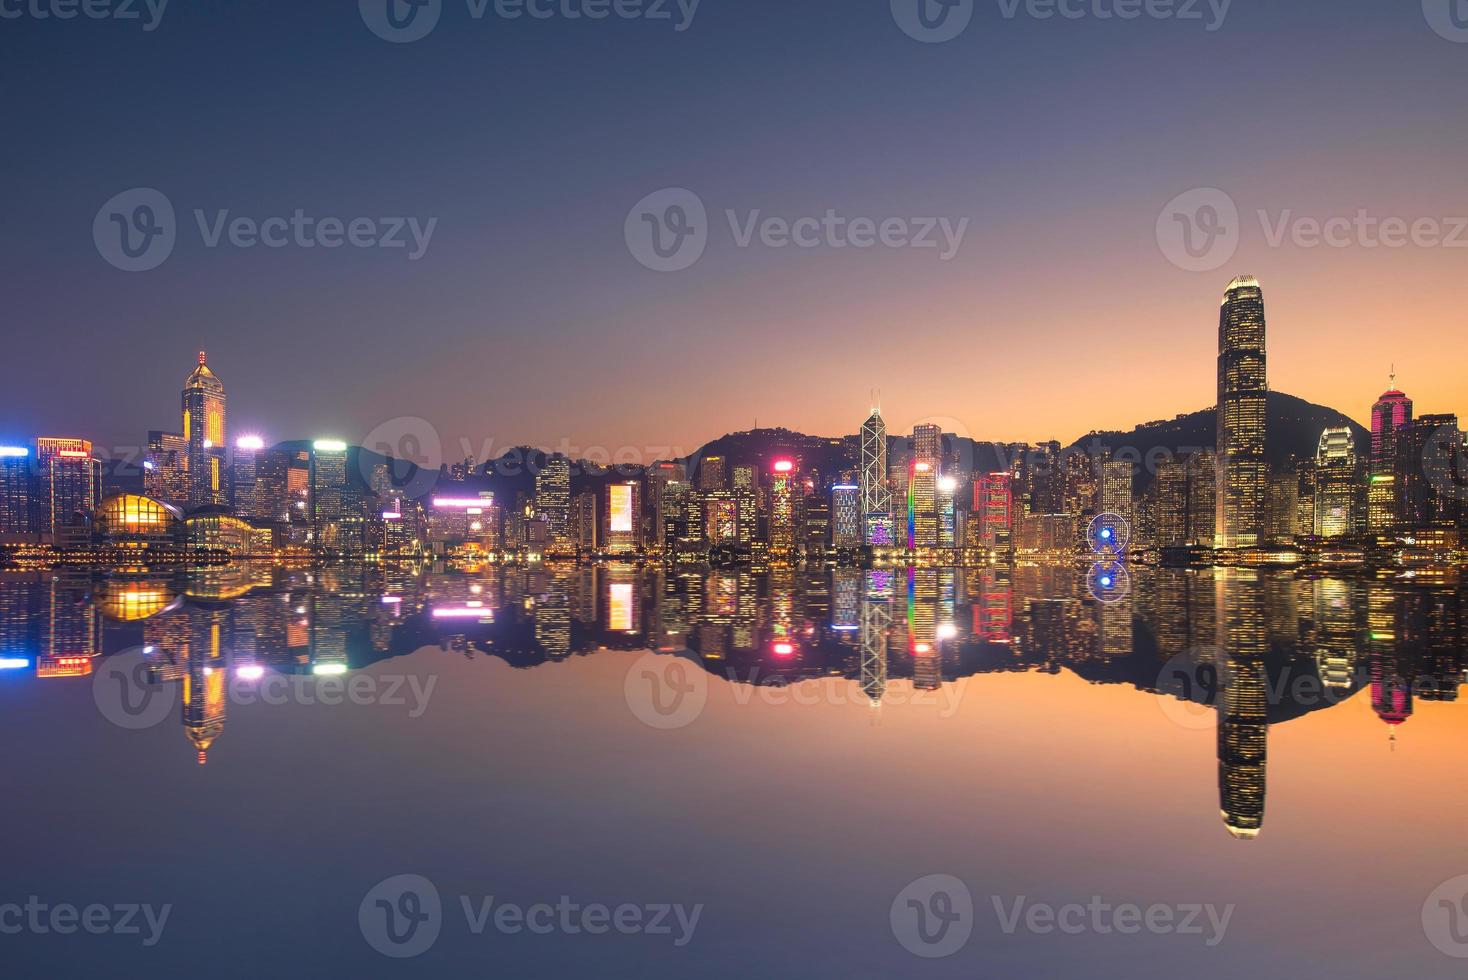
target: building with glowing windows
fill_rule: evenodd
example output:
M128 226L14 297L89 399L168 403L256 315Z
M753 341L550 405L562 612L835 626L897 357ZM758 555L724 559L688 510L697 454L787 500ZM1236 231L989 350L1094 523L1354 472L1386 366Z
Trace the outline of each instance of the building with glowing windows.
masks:
M865 542L870 545L889 546L893 543L891 530L892 494L888 479L888 443L885 422L876 408L861 427L860 438L861 463L859 480L864 526Z
M608 484L604 491L602 547L610 554L630 554L638 552L642 545L640 531L641 497L641 484L635 481L625 481Z
M83 439L60 437L42 437L37 440L37 472L38 498L36 502L38 530L58 542L68 529L89 521L100 500L100 466L93 457L91 442Z
M1014 513L1013 479L1007 471L980 475L974 483L974 511L978 518L976 529L978 538L969 545L995 551L1007 551L1013 547Z
M144 492L148 496L182 508L191 505L191 483L188 465L189 457L189 441L181 434L152 430L148 436L148 446L144 462Z
M555 553L567 553L574 550L570 528L570 461L565 456L557 454L549 457L534 479L535 515L546 522L550 547Z
M768 543L772 554L790 555L796 548L796 512L795 501L798 478L794 462L790 460L778 460L773 464L769 479Z
M98 543L109 547L143 551L175 551L183 544L184 514L180 507L142 495L124 493L105 499L96 512L93 527L94 538Z
M1235 278L1228 286L1221 307L1219 333L1217 424L1218 479L1215 547L1227 549L1256 547L1264 541L1265 501L1268 469L1265 454L1267 419L1266 322L1262 287L1253 276Z
M849 550L861 547L863 540L863 522L861 488L854 484L836 484L831 489L831 546L838 550Z
M230 491L235 515L252 520L264 519L268 514L257 493L257 485L260 458L264 451L264 441L258 436L245 436L237 440L234 448L231 468Z
M225 473L226 447L226 398L223 384L206 364L206 352L199 351L197 365L187 378L181 395L183 427L183 437L187 443L187 461L190 489L189 506L228 505L228 497Z
M1360 474L1352 431L1347 427L1326 429L1322 434L1316 458L1315 473L1314 536L1332 538L1350 535L1358 529L1358 513L1357 502L1360 484Z
M28 535L34 531L34 481L29 448L0 446L0 535Z
M909 465L907 484L907 546L909 550L937 547L939 539L937 500L938 475L936 465L915 457Z
M1468 497L1468 474L1458 472L1464 457L1464 438L1455 414L1430 414L1421 416L1397 435L1396 484L1398 516L1403 529L1416 532L1455 529L1462 511L1462 501Z
M1399 522L1396 469L1398 435L1410 427L1413 420L1413 401L1395 386L1395 373L1390 388L1378 398L1372 409L1372 438L1369 469L1368 504L1368 527L1374 534L1389 531Z
M351 528L348 487L348 447L344 442L333 440L318 440L312 445L310 477L310 521L312 542L320 550L343 552L353 550L349 539Z

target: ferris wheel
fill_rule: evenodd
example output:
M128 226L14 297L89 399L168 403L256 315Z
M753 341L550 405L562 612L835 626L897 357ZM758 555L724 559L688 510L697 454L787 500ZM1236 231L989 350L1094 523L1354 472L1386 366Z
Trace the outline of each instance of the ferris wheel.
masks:
M1087 529L1087 540L1094 553L1103 556L1116 556L1125 552L1130 543L1132 532L1131 524L1123 515L1112 512L1106 512L1094 516Z

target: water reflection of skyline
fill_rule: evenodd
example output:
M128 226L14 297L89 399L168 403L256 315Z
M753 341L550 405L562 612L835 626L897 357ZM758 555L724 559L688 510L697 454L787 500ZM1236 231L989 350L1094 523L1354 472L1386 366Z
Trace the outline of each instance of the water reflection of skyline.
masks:
M1060 567L878 570L785 568L765 573L729 570L675 572L611 565L568 568L497 567L475 574L346 567L308 571L244 566L138 578L10 574L0 581L0 661L8 677L53 681L89 676L103 658L134 648L143 650L152 683L178 685L180 722L201 763L226 730L229 679L342 674L430 648L530 669L601 651L652 651L690 657L730 683L770 686L833 678L851 682L874 711L884 704L893 680L926 692L994 672L1071 673L1094 685L1122 685L1210 708L1216 729L1219 797L1223 823L1236 838L1255 837L1265 821L1269 727L1342 702L1365 690L1389 740L1413 715L1414 699L1456 701L1463 674L1464 598L1453 588L1369 580L1307 578L1250 570L1132 570L1123 591L1100 584L1095 573Z

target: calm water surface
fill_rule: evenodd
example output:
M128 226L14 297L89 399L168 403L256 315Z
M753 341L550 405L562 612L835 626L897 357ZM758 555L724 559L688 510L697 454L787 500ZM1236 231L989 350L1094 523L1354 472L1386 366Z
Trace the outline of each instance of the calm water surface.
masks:
M1448 584L1305 578L1283 573L1046 568L893 571L666 572L629 566L453 573L252 568L128 578L77 573L0 576L0 743L5 749L0 944L5 976L267 977L608 976L1054 977L1463 976L1468 943L1468 859L1467 707L1458 704L1468 600ZM96 905L94 932L52 912Z

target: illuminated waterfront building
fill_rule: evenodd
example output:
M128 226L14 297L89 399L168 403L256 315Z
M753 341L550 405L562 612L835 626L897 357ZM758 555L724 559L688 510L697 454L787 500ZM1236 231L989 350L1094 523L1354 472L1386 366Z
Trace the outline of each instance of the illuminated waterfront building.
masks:
M795 464L792 460L777 460L772 466L768 484L769 497L768 542L772 553L787 555L793 552L795 547L797 476Z
M974 511L977 516L977 539L968 543L972 547L978 547L993 551L1005 551L1012 548L1014 524L1014 488L1012 475L1007 472L983 474L974 482Z
M888 480L888 443L886 426L878 410L874 408L870 416L862 426L860 434L860 474L859 481L865 542L872 545L892 545L891 534L892 493Z
M1218 467L1216 456L1212 452L1203 451L1190 456L1188 462L1188 527L1187 544L1213 548L1216 535L1216 517L1218 505L1217 485Z
M1395 387L1395 374L1392 374L1390 389L1378 398L1372 409L1372 439L1369 470L1368 503L1368 525L1371 532L1379 533L1391 530L1399 521L1396 466L1398 435L1411 426L1413 421L1413 401Z
M1136 519L1133 510L1134 475L1133 465L1127 462L1110 460L1102 463L1099 494L1097 503L1099 512L1119 514L1130 522Z
M190 491L189 502L190 506L227 505L228 499L224 470L226 446L226 398L223 384L206 364L206 352L199 351L197 365L187 378L181 395L183 426L183 437L186 441Z
M914 426L911 443L911 456L916 461L928 463L936 474L941 475L942 467L942 428L936 424L927 423Z
M641 484L635 481L609 483L604 490L602 549L610 553L619 554L635 553L641 549L640 521L641 507Z
M1468 475L1458 471L1464 452L1464 440L1455 414L1430 414L1419 417L1410 426L1397 434L1396 445L1397 454L1396 467L1397 513L1403 529L1418 532L1435 529L1455 528L1462 511L1462 501L1468 494L1463 481Z
M598 527L597 514L597 497L594 492L585 491L576 495L572 501L572 530L577 550L585 555L596 552ZM663 538L660 528L658 537L661 542ZM660 490L667 485L665 482L659 485Z
M837 484L832 486L830 507L831 517L831 546L838 550L849 550L861 547L863 540L863 517L861 487L855 484Z
M807 481L803 486L797 485L797 494L800 505L799 515L800 539L801 546L808 553L817 555L824 551L829 543L831 534L831 520L830 497L819 492L811 481Z
M570 461L563 455L557 454L549 457L545 464L535 476L535 515L546 522L551 550L558 553L565 553L573 549L569 528L570 518Z
M38 531L56 540L74 522L78 514L88 521L100 500L100 467L92 455L92 444L87 440L63 437L42 437L37 440L36 454L38 487L37 511Z
M682 463L670 461L656 463L648 472L647 484L655 519L653 542L658 550L664 550L670 545L664 534L667 524L667 516L664 497L664 489L667 484L673 482L687 482L686 469Z
M348 539L351 527L348 487L348 447L344 442L333 440L318 440L312 445L309 500L311 540L318 549L340 552L352 550Z
M956 496L958 489L958 480L952 476L940 476L936 484L937 494L936 508L937 512L937 546L947 548L956 547L958 536L956 513Z
M120 494L104 500L95 512L94 535L97 541L110 547L142 551L157 550L174 550L182 544L184 517L182 509L170 503L134 494Z
M144 462L144 492L148 496L182 508L190 507L191 497L191 484L189 472L189 442L182 434L153 430L148 433L148 446Z
M1299 514L1300 486L1300 476L1298 472L1289 471L1270 475L1267 490L1267 543L1277 545L1292 545L1300 532Z
M1156 545L1161 548L1184 547L1188 542L1188 473L1186 463L1174 458L1166 458L1159 463L1153 489Z
M1219 336L1217 424L1217 449L1219 456L1219 474L1217 487L1216 548L1253 548L1263 542L1265 495L1268 468L1265 457L1267 418L1266 323L1263 293L1257 278L1239 276L1230 283L1221 306Z
M907 479L907 546L909 550L937 547L938 541L937 487L938 475L935 464L914 458L910 464Z
M727 458L720 456L710 456L702 458L698 470L698 490L703 491L714 491L727 489Z
M1326 429L1322 434L1316 458L1313 534L1326 539L1352 534L1357 528L1357 501L1360 485L1358 464L1352 431L1347 427Z
M252 520L265 518L268 514L258 499L257 486L260 457L264 449L264 440L257 436L246 436L237 440L233 455L230 485L233 507L236 515ZM390 472L386 464L380 464L379 469L385 472Z
M34 481L29 447L0 446L0 535L28 535L34 531Z

